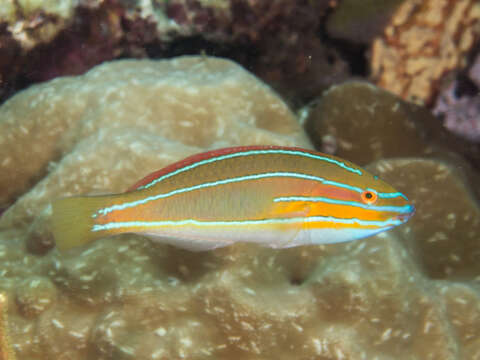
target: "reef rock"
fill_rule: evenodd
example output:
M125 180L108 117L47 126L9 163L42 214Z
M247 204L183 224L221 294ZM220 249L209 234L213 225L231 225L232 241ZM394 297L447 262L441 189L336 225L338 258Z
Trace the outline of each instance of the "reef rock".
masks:
M454 162L435 159L399 159L386 162L381 160L373 164L372 168L383 178L390 182L398 178L397 183L403 183L405 187L409 184L415 184L408 194L414 201L416 209L416 215L409 224L411 228L409 236L405 237L404 244L410 252L414 261L419 265L429 278L436 279L463 279L477 280L480 272L478 233L480 235L480 205L478 199L471 193L472 179L469 166L463 162L458 160ZM448 206L439 206L434 204L448 204Z
M421 155L428 156L438 155L449 156L454 153L459 153L472 162L476 167L480 168L480 147L466 142L445 130L440 122L433 116L429 110L421 106L406 102L397 96L366 82L354 81L332 87L322 95L308 113L306 124L309 133L317 147L328 153L332 153L360 164L367 164L375 160L383 158L417 156Z
M11 346L19 359L248 359L474 359L480 357L480 297L477 290L480 246L475 237L480 231L480 211L466 177L451 160L411 158L383 159L368 167L413 199L418 212L407 224L372 238L345 244L274 250L251 244L238 244L213 251L195 253L156 243L139 236L125 234L96 241L88 246L61 254L54 249L49 227L50 202L61 195L121 191L150 171L192 153L218 146L261 143L309 146L309 142L286 105L262 83L229 61L199 57L160 61L124 61L102 65L81 77L60 79L31 88L10 99L2 108L0 154L7 149L12 159L2 164L9 176L1 180L16 191L3 193L3 199L13 199L15 192L24 194L0 217L0 300L9 297L8 318L0 316L0 333L9 335L1 354L13 360Z
M11 340L20 358L127 359L213 358L272 359L311 358L344 359L368 358L389 359L446 359L475 358L480 355L480 343L475 339L480 330L480 297L476 291L479 246L475 236L480 230L480 214L478 204L471 198L468 185L453 163L431 160L400 159L381 161L369 167L411 196L417 208L417 216L404 226L374 238L342 245L320 246L274 250L246 244L240 244L210 252L194 253L151 242L138 236L123 235L98 241L87 248L61 255L53 251L42 257L22 253L21 234L2 232L5 278L13 282L20 277L33 295L39 276L54 284L56 295L49 285L40 287L38 295L49 299L48 307L28 316L14 308L10 317ZM456 202L454 209L441 205ZM17 302L23 298L20 289Z
M16 358L14 350L12 349L11 342L9 337L8 320L8 298L4 293L0 293L0 359L5 360L15 360Z
M480 143L480 49L477 55L470 65L468 71L462 71L443 88L435 103L433 109L434 114L443 118L444 125L453 132L473 142Z
M295 75L302 76L306 67L313 69L312 73L318 74L317 82L325 83L321 75L329 75L331 54L324 52L316 33L323 14L333 3L329 0L299 2L287 0L256 1L240 0L149 0L123 0L109 1L89 0L75 1L71 0L51 1L32 0L28 1L4 1L0 10L0 103L13 92L33 82L44 81L60 76L81 74L99 63L121 57L159 57L208 52L241 60L251 69L259 65L265 69L271 68L275 65L287 70L290 79ZM300 78L297 83L302 84L306 83ZM313 54L315 61L308 61Z
M3 2L0 11L0 24L5 25L6 30L20 45L24 50L28 50L40 44L50 42L70 21L70 19L73 15L76 1L69 0L58 2L49 2L33 0L31 1L9 1Z
M310 110L307 120L307 127L312 138L317 147L328 153L332 153L360 164L367 164L377 159L401 156L405 157L423 154L428 150L427 137L422 127L422 123L417 120L416 113L422 112L421 108L414 109L408 104L392 94L366 82L355 81L333 86L320 97L314 107ZM348 103L344 99L349 99Z
M396 11L385 29L384 34L375 40L372 47L371 68L373 77L377 85L394 93L405 99L421 103L431 104L439 88L441 80L452 70L465 67L468 54L480 37L480 3L476 0L447 0L443 1L433 0L418 1L414 0L406 0Z
M327 31L330 36L335 39L343 39L358 44L369 44L373 38L380 35L392 14L395 10L404 0L385 0L381 1L371 0L365 0L361 1L353 0L341 0L327 20Z
M17 204L15 212L25 203L24 219L30 221L35 214L31 202L43 201L42 206L60 193L122 191L144 175L185 155L208 149L241 144L276 144L310 146L302 129L286 105L265 85L233 62L214 58L198 57L183 57L168 61L140 61L128 60L109 63L98 67L83 76L59 79L29 88L6 102L0 110L0 204L6 204L37 182L42 189L24 197ZM70 171L76 167L82 168L82 174ZM2 216L20 218L11 212ZM144 158L144 153L149 153L148 159Z

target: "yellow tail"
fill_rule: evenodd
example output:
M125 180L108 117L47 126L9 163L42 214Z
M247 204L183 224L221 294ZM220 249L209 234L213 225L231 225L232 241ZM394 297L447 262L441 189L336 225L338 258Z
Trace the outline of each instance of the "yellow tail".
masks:
M97 232L91 232L95 219L91 217L93 213L107 203L106 197L98 197L75 197L59 199L53 203L52 228L56 243L57 248L61 251L65 251L71 248L84 245L106 235L103 231Z

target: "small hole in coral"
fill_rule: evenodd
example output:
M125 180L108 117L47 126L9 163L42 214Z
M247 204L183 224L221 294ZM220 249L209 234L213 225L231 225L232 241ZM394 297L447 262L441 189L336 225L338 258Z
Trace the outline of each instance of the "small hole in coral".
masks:
M293 277L295 278L291 278L290 281L291 285L298 286L302 285L304 283L304 279L297 277Z

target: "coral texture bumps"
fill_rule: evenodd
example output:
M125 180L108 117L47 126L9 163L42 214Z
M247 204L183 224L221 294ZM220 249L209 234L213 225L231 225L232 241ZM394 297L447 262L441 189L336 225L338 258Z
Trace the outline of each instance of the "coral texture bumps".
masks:
M368 166L412 199L419 211L405 226L374 238L349 244L274 250L243 243L206 253L194 253L151 242L139 236L129 235L103 239L90 246L61 255L55 250L50 230L51 201L58 196L122 191L146 174L191 154L218 147L245 144L311 145L294 115L271 89L231 61L201 57L187 57L164 61L121 61L104 64L79 77L63 78L29 88L8 100L0 109L0 153L8 154L1 159L0 197L2 205L15 202L0 218L0 290L10 301L8 318L11 343L19 359L256 359L474 359L480 357L480 297L477 291L479 246L473 235L480 233L480 210L464 173L450 160L417 158L383 159ZM385 149L382 156L394 150L380 143L390 140L378 137L378 146L368 148L362 159L372 160L378 148ZM410 137L412 129L400 125L397 132ZM394 103L383 95L374 97L390 106ZM361 101L361 86L355 86L356 100ZM364 126L376 126L373 120Z

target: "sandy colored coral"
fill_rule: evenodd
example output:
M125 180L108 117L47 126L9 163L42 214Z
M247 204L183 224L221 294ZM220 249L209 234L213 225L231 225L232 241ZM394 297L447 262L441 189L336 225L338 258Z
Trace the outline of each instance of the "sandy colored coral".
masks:
M48 83L32 87L9 100L0 110L0 152L3 156L0 162L0 204L4 204L36 182L50 170L54 179L56 159L68 153L83 152L85 147L96 148L96 152L87 153L84 161L101 156L112 159L135 158L145 151L145 144L151 144L152 162L142 164L133 164L114 180L107 176L111 171L105 163L103 169L97 164L93 170L83 166L83 181L93 174L97 177L90 191L119 191L161 165L165 165L176 157L163 155L162 147L175 147L174 142L183 143L176 150L177 157L206 149L238 144L284 144L309 146L308 140L288 107L265 85L233 62L214 58L198 57L184 57L169 61L119 61L100 66L81 77L58 79ZM79 187L79 179L64 177L55 180L58 194L75 182ZM111 146L118 148L116 154L111 151ZM114 144L106 146L106 139ZM48 187L44 181L39 185Z
M55 303L56 297L56 289L50 280L42 277L33 277L23 281L16 285L16 302L19 312L26 318L31 318L35 317L49 308Z
M480 203L471 193L470 183L474 185L468 165L458 159L454 162L435 159L399 159L394 161L379 161L373 165L377 173L388 181L395 179L404 179L396 181L405 186L409 183L414 185L407 194L414 199L416 214L411 223L411 235L405 237L404 244L411 254L413 259L431 279L471 280L473 284L480 280L480 254L479 250L480 218ZM476 324L480 331L480 321ZM480 302L476 305L480 308Z
M428 152L428 146L422 130L423 124L416 120L420 116L411 110L411 106L392 94L366 82L352 81L332 87L326 91L309 113L307 121L307 126L314 142L322 151L334 154L363 165L367 164L377 159L399 156L413 156ZM350 99L346 104L345 99Z
M391 19L382 37L376 39L373 43L371 65L372 75L378 85L406 99L421 102L429 103L436 94L442 77L452 70L464 67L466 63L466 55L480 37L480 3L476 0L428 0L424 1L414 0L406 0L397 10Z
M396 95L375 86L367 82L353 81L333 86L320 97L313 108L309 108L306 126L313 141L322 151L340 156L362 165L368 164L375 160L383 158L419 156L440 156L457 157L453 154L461 154L471 162L476 168L480 168L480 146L468 142L449 133L435 117L424 107L404 101Z
M476 288L480 246L468 232L479 233L480 214L465 176L450 161L413 159L383 160L369 167L414 200L418 214L407 224L376 237L347 244L274 250L250 244L239 244L213 251L196 253L152 242L139 236L125 234L100 240L62 255L52 248L49 220L51 200L66 194L121 191L147 172L195 152L213 147L243 143L271 143L310 146L292 113L267 87L230 62L216 59L182 58L168 62L124 61L100 66L84 76L57 80L25 91L0 108L17 120L8 122L9 150L18 142L26 157L20 172L38 180L34 185L23 188L24 193L0 219L0 290L16 301L9 314L12 343L20 359L99 359L103 360L152 359L337 359L436 359L449 360L480 357L480 345L474 336L480 332L480 297ZM45 163L34 172L29 167L41 160ZM36 147L45 149L45 153L35 154ZM442 233L437 242L428 240ZM16 167L8 170L14 178ZM460 251L465 242L468 251Z
M0 360L14 360L16 359L14 351L11 345L11 342L9 334L9 327L7 311L8 309L8 300L6 294L0 292Z
M46 277L52 281L60 295L54 305L28 321L20 314L14 314L13 344L24 358L36 354L36 358L109 359L167 359L174 358L197 359L289 359L294 358L357 359L360 353L366 358L391 359L460 359L464 353L470 358L480 355L480 346L473 337L480 331L480 297L475 290L478 244L470 242L472 247L462 255L455 247L468 240L459 229L465 228L478 233L479 207L469 198L468 186L453 165L442 161L401 159L382 161L369 167L397 185L414 199L420 216L399 229L376 238L340 245L274 250L243 244L204 253L194 253L151 242L141 237L128 235L105 239L62 256L53 251L42 257L23 256L31 259L30 266L19 273L17 255L23 251L16 241L20 235L13 233L0 233L0 242L9 245L4 264L9 279ZM450 210L437 205L448 201L451 194L455 194L459 207ZM455 222L455 218L464 219L466 214L478 225ZM445 235L437 240L442 246L428 240L440 232ZM433 216L451 233L446 232L435 222L428 223ZM424 190L427 183L436 196Z

